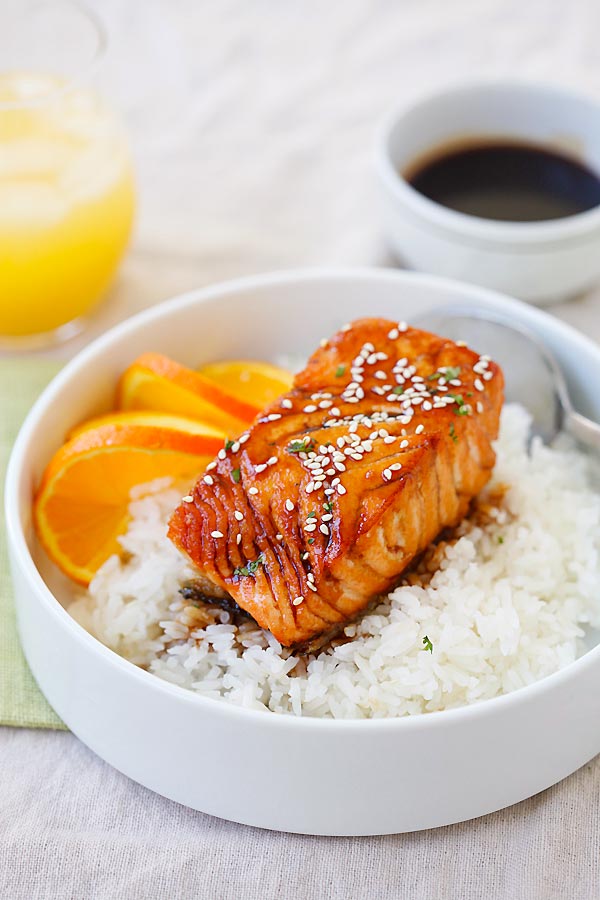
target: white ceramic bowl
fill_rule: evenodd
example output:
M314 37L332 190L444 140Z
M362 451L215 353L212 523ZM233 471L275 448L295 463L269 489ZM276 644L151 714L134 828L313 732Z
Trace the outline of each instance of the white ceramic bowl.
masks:
M524 83L485 82L452 88L430 96L393 114L381 129L376 145L376 168L385 231L395 255L410 268L464 280L506 292L527 301L542 305L556 302L583 291L600 278L600 207L570 217L534 223L516 223L490 220L468 215L443 207L416 191L401 174L412 162L437 147L474 138L512 139L546 145L579 158L600 173L600 105L594 100L562 88Z
M600 350L585 337L543 313L487 291L429 277L379 270L350 271L287 273L249 279L194 292L150 310L120 325L88 347L59 374L31 410L15 446L7 475L6 518L21 640L31 669L45 696L74 733L101 757L141 784L191 807L238 822L294 832L342 835L388 833L429 828L482 815L530 796L568 775L600 751L600 648L596 646L567 668L529 687L474 706L404 719L337 721L299 718L237 708L169 684L125 661L85 632L63 609L72 588L48 563L32 535L31 495L47 461L71 425L110 406L117 376L136 355L148 350L162 351L191 366L213 358L250 355L267 359L281 353L307 353L345 321L368 313L406 320L429 308L467 301L508 313L546 340L565 370L575 400L582 411L600 418Z

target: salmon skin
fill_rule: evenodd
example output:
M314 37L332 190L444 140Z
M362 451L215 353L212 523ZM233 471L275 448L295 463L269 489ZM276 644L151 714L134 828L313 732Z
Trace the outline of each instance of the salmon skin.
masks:
M205 589L208 582L221 597L224 591L284 646L298 648L330 635L367 609L375 597L392 589L406 568L446 527L455 526L465 516L471 500L488 482L496 459L492 443L497 436L503 396L503 377L498 365L464 345L384 319L368 318L349 324L321 345L295 379L292 390L263 411L246 432L226 446L171 516L168 536L196 567Z

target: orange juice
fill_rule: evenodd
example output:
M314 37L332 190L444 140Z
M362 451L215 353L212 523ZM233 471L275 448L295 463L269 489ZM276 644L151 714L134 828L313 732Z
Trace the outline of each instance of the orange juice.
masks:
M14 337L50 332L82 316L96 304L110 283L130 235L134 209L134 189L131 164L126 143L110 112L92 92L70 86L57 77L24 73L0 74L0 336Z

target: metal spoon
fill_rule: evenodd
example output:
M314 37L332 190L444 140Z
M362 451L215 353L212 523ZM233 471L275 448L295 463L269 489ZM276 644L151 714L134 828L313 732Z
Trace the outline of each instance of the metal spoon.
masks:
M414 320L414 325L455 340L462 340L482 354L487 354L502 367L505 378L505 394L507 402L519 402L528 409L532 416L532 432L541 436L545 443L550 443L564 429L587 447L600 451L600 425L579 413L573 408L564 376L556 360L540 339L521 325L516 325L499 313L468 306L462 306L446 309L436 309Z

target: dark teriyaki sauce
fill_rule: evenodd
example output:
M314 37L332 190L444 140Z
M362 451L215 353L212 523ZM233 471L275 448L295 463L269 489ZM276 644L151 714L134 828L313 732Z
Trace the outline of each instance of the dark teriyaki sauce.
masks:
M580 162L546 147L514 142L472 143L439 150L415 162L403 175L412 187L428 198L448 208L477 217L514 222L528 222L550 220L578 214L600 205L600 177Z

